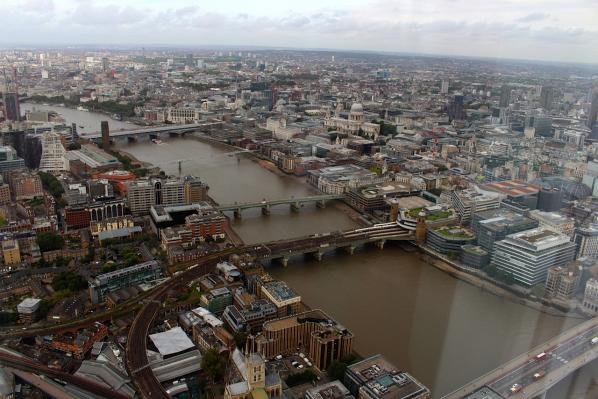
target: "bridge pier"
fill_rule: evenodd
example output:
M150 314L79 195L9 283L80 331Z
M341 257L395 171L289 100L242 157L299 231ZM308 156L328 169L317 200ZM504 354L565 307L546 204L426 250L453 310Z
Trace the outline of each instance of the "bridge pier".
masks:
M312 253L313 257L318 261L321 261L323 256L323 252L321 251L317 251Z
M350 245L346 247L344 247L344 248L347 253L351 255L353 255L356 248L356 246L354 245Z
M531 399L546 399L546 396L547 392L545 392L539 395L537 395Z
M326 203L325 200L320 200L322 201L317 201L316 203L316 207L318 208L322 208L322 209L326 207Z
M241 217L241 208L236 208L238 209L234 210L234 217L237 219L241 219L242 215Z
M263 205L261 209L262 215L270 215L270 206L268 205L265 205L264 207Z
M290 208L292 212L298 212L300 208L300 206L299 202L295 202L290 204Z
M290 257L284 256L281 259L280 257L280 261L283 266L283 267L287 267L288 266L289 258Z
M380 249L384 249L384 246L386 242L386 240L380 240L376 242L376 246Z

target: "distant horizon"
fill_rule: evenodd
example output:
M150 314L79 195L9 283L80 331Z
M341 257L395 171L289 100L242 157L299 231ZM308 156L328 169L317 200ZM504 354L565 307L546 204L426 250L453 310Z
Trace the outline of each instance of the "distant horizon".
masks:
M250 2L238 0L223 2L208 2L197 0L1 0L0 7L4 20L2 25L3 37L19 45L45 45L58 46L126 43L141 46L145 43L161 46L200 46L196 43L212 43L208 46L227 46L232 43L242 46L299 49L334 49L340 51L366 51L385 53L431 54L498 59L528 60L598 64L598 8L595 0L504 0L500 2L480 2L473 0L306 0L292 3L257 0Z
M196 50L245 52L258 51L280 51L313 52L347 54L366 54L386 56L458 59L468 59L491 62L516 62L545 64L563 66L598 67L598 61L569 61L554 59L540 59L482 56L462 54L430 53L411 51L401 51L333 48L315 48L283 46L254 45L214 44L163 44L151 43L127 44L105 43L63 43L44 43L37 44L29 43L6 43L0 41L0 50L26 51L37 50L67 50L90 51L140 51L144 49L150 51L181 51L185 50L192 51Z

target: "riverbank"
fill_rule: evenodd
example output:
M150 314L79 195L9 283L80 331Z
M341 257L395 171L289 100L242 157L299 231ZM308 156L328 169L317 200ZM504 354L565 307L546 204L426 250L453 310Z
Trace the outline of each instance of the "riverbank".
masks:
M538 311L552 316L574 318L584 320L590 318L574 310L565 311L553 305L546 305L541 303L521 296L522 295L512 288L499 285L494 281L482 275L480 270L478 274L474 274L463 266L439 254L424 246L416 246L420 251L421 259L426 263L440 270L453 277L479 288L484 291L508 300L515 303L523 305Z

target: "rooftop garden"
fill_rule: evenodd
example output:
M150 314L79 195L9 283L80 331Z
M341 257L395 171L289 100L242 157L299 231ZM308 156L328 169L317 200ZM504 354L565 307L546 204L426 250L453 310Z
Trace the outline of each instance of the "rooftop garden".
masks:
M440 210L429 213L425 211L426 215L425 219L428 221L434 221L444 219L452 216L452 212L449 210ZM408 213L409 217L413 218L417 218L418 214L425 208L421 207L409 209Z

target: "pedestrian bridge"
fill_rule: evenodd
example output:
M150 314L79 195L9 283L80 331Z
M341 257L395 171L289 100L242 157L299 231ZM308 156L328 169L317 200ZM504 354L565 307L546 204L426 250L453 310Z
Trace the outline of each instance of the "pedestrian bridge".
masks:
M342 199L343 195L315 195L317 196L300 197L296 198L273 200L264 200L257 202L239 203L235 203L231 205L219 206L217 208L218 210L223 212L228 211L233 211L236 218L240 218L243 210L257 208L261 208L263 215L269 215L271 206L289 205L292 211L298 211L303 204L310 203L314 203L319 207L324 208L327 201L338 200Z
M594 318L572 328L565 332L519 356L449 394L441 399L498 399L502 398L517 399L543 398L548 390L570 374L581 367L598 358L598 343L592 343L594 338L598 337L598 318Z

